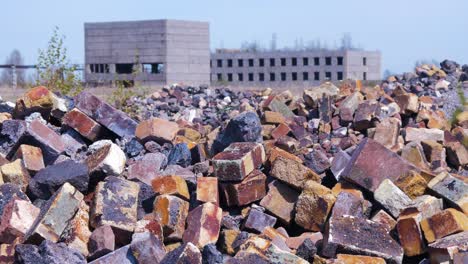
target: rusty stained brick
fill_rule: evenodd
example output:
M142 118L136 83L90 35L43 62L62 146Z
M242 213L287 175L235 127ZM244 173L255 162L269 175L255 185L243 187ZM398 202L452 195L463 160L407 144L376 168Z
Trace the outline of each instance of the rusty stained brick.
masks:
M221 193L223 198L224 203L229 207L234 206L239 206L246 205L258 200L262 199L266 194L266 180L267 178L265 174L258 170L255 170L240 182L236 183L226 182L220 184Z
M296 201L298 200L299 194L297 191L278 181L272 181L268 186L269 190L266 196L260 201L260 205L265 208L271 213L279 219L282 223L289 224L293 220L294 216L294 209Z
M464 214L457 210L452 208L448 208L428 218L422 220L420 224L425 236L426 240L430 243L434 242L437 239L445 237L449 235L465 231L468 231L468 217Z
M62 119L62 123L67 126L72 128L85 138L91 141L95 141L102 137L106 132L105 128L82 112L76 108L66 113Z
M188 189L186 181L182 177L174 175L168 175L170 176L165 176L153 179L151 183L152 187L156 194L165 194L174 195L186 200L190 200L190 195Z
M463 264L467 262L455 262L455 259L459 253L468 251L468 231L467 231L452 235L436 240L435 242L428 245L428 250L430 258L431 263L452 263L453 260L453 264Z
M172 142L176 136L179 130L179 127L177 123L158 118L151 119L140 122L136 128L135 135L141 142L146 142L151 140L161 144L168 142Z
M137 221L138 194L140 188L137 183L113 176L108 176L105 181L101 182L97 185L91 210L91 226L95 228L104 225L108 225L118 230L133 232Z
M202 202L211 202L215 204L219 205L219 197L218 182L218 178L214 177L200 177L197 179L196 200Z
M183 242L188 244L188 242L192 243L199 248L202 248L206 245L212 243L216 243L218 239L221 225L222 213L222 209L216 205L212 203L205 203L201 205L190 211L187 217L187 228L183 235Z
M232 144L222 152L213 157L212 162L213 162L214 172L215 176L219 178L220 181L236 181L244 179L245 177L255 169L257 169L265 162L266 158L263 146L259 143L247 142L237 142Z
M23 118L28 115L34 112L39 112L47 120L53 107L53 94L46 87L42 86L38 86L33 88L28 91L21 97L17 100L15 105L14 114L15 118Z
M153 209L154 207L154 214L156 219L162 227L164 236L164 241L167 242L180 241L185 230L185 224L188 213L189 207L189 203L175 196L169 195L160 195L155 198Z
M0 243L7 243L5 244L14 243L18 239L22 241L26 233L31 227L36 219L39 215L40 211L41 210L28 201L24 200L14 197L5 206L2 214L0 220Z
M467 182L455 177L445 171L439 174L428 183L428 188L432 191L439 197L444 198L450 205L458 208L468 215L468 184Z
M29 172L34 173L44 168L45 167L43 158L42 151L40 148L36 147L30 145L22 144L18 149L13 157L13 159L21 159L22 162L24 166Z
M303 189L305 182L309 180L320 182L321 180L320 176L318 175L312 170L298 162L297 161L281 157L277 157L273 163L270 173L271 176L284 182L295 188L299 189Z

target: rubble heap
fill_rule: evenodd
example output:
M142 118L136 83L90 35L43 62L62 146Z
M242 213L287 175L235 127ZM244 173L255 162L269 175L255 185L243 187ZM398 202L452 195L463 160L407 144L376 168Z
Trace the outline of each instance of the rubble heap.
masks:
M443 101L429 91L430 85L421 90L395 77L376 87L362 87L357 83L344 82L338 87L328 82L304 91L301 99L288 92L274 93L270 90L249 93L218 89L212 95L209 88L174 87L155 94L143 104L140 98L133 101L146 109L137 121L86 91L71 99L61 98L44 87L33 87L13 104L2 103L0 144L0 263L307 263L464 263L468 257L468 149L468 111L463 112L451 122L441 109ZM441 69L431 68L423 74L453 83L465 76L457 65L453 73L445 61Z

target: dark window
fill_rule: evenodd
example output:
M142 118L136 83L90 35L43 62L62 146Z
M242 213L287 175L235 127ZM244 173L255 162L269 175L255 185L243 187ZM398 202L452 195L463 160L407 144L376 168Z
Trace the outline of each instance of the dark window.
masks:
M343 81L343 72L337 72L337 80L341 81L342 79Z
M232 67L233 66L233 62L232 59L228 59L227 61L227 65L228 67Z
M270 81L275 81L275 73L270 73Z
M133 64L129 63L124 63L120 64L116 64L116 73L119 74L131 74L133 71Z
M337 57L337 65L343 65L343 57Z
M270 66L273 67L275 66L275 59L274 58L270 58Z
M292 79L293 81L297 81L297 74L298 73L294 72L292 74Z
M319 66L320 64L320 58L318 57L314 57L314 64L315 66Z
M228 73L227 75L228 77L228 81L231 82L233 81L233 77L232 73Z
M330 72L325 72L325 77L327 80L331 80L332 78L332 73Z
M363 80L366 81L367 79L367 72L363 72Z
M219 59L217 61L217 67L222 67L222 61L223 60Z
M254 81L254 74L253 73L249 73L248 75L249 81Z
M332 58L330 57L326 57L325 60L325 64L328 65L332 65Z
M143 72L151 74L158 74L163 72L164 68L164 64L162 63L144 63L142 64L143 68Z
M286 58L281 58L281 66L286 66Z
M308 58L306 57L304 57L303 60L303 66L308 66L309 62Z
M242 59L238 59L238 67L243 67L243 60Z
M109 73L109 64L90 64L90 71L93 73Z
M253 67L254 65L254 59L250 59L248 60L249 66L249 67Z
M222 74L220 73L217 74L217 79L218 81L222 81Z
M210 68L212 68L212 60L210 60Z
M262 58L260 59L259 60L259 65L260 67L264 67L264 59Z
M292 58L291 61L292 66L297 66L297 58Z
M238 73L238 81L242 82L243 80L243 74L242 73Z
M262 81L263 83L264 79L264 73L259 73L259 81Z
M309 77L308 72L303 72L303 79L304 81L308 81Z
M320 79L320 72L314 72L314 79L315 81L319 81Z
M281 81L286 81L286 74L287 73L283 72L281 74Z
M363 57L363 65L366 66L367 64L367 58L365 57Z

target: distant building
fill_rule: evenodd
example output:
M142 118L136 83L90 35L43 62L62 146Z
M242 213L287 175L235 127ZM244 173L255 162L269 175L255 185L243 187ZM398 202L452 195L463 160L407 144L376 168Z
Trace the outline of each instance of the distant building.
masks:
M181 83L197 85L210 83L210 72L209 63L210 59L209 24L205 22L184 21L176 20L150 20L148 21L112 22L92 23L85 23L84 27L85 33L85 67L84 76L87 83L106 84L116 80L126 80L131 83L135 81L153 85L162 85L176 83Z
M361 80L381 80L381 56L379 51L344 50L324 51L252 51L230 50L223 49L211 54L211 80L212 84L221 83L237 86L268 86L272 87L279 86L302 86L317 85L326 80L337 81L348 79Z

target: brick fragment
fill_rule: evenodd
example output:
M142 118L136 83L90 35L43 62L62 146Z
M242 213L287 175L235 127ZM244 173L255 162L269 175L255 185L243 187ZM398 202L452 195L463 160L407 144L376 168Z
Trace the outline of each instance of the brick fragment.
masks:
M131 136L135 135L135 131L137 126L137 123L122 111L118 110L102 100L88 92L84 91L79 94L74 98L75 106L77 108L85 114L93 119L120 137Z
M263 107L270 110L274 112L278 112L279 113L286 118L289 118L294 117L294 113L289 109L287 105L282 102L280 98L276 95L270 95L267 99L263 104Z
M419 171L419 170L396 154L373 140L367 138L361 141L361 142L353 153L351 160L342 175L346 179L361 186L370 191L375 191L382 181L386 179L394 181L402 174L412 170Z
M262 199L266 194L266 175L259 170L255 170L252 172L240 182L236 183L232 182L225 182L220 184L220 188L224 203L229 207L234 206L239 206L246 205L258 200Z
M106 134L106 129L98 123L76 108L75 108L70 111L66 113L62 119L62 123L78 132L83 137L91 141L95 141Z
M12 183L16 184L21 187L22 190L25 191L29 183L31 178L28 172L22 163L21 159L18 159L10 163L0 166L0 175L2 179L2 182L7 183Z
M421 144L428 162L430 163L430 166L431 170L438 170L447 168L447 164L446 160L447 160L446 150L443 145L433 140L429 140L427 141L422 141Z
M291 130L287 124L281 123L276 128L271 131L271 137L274 139L278 139L283 136L286 136Z
M226 229L222 231L221 230L219 241L219 243L221 251L229 255L234 255L237 251L234 245L241 231L238 230Z
M108 176L105 181L101 182L97 185L91 210L91 217L90 221L92 226L96 228L103 225L109 225L117 231L129 232L133 232L134 230L137 219L138 195L140 188L137 183L113 176Z
M452 235L436 240L435 242L428 245L428 250L430 258L431 263L451 263L452 260L454 264L461 264L467 262L462 262L456 263L455 259L458 253L465 252L468 250L468 231L467 231Z
M181 198L188 200L190 199L190 195L188 191L187 183L182 177L174 175L165 176L154 179L151 181L152 187L156 194L168 194L178 196Z
M280 124L285 122L286 120L286 119L281 113L272 111L265 111L263 116L263 120L265 123L272 124Z
M84 256L89 256L88 245L89 239L91 235L91 232L89 228L89 206L83 201L82 201L76 214L62 234L60 241L66 243L69 247L74 249L80 252Z
M128 179L137 179L145 183L145 184L150 185L152 180L159 176L159 171L167 165L167 158L164 154L160 153L148 153L144 155L142 159L135 162L128 167Z
M293 160L297 162L302 164L303 162L300 158L295 155L288 152L277 147L272 147L268 152L268 160L270 164L274 164L273 163L278 157L282 157L288 159Z
M241 180L255 169L257 169L266 161L265 153L262 145L258 143L248 142L241 142L232 144L222 152L213 157L212 161L213 163L215 176L219 178L220 181L230 181Z
M33 225L28 231L25 236L26 241L37 244L44 240L49 240L53 242L57 242L62 234L70 223L78 210L84 197L77 189L68 183L65 183L42 207L40 215Z
M22 240L27 232L31 227L36 219L39 215L40 209L35 206L28 201L20 199L15 197L8 202L5 206L2 214L0 220L0 243L4 243L9 244L14 243L16 239Z
M331 190L316 182L310 180L305 183L304 189L297 201L295 209L296 210L295 221L298 225L308 230L316 231L320 231L324 224L337 198L333 195Z
M292 249L296 249L307 239L311 240L314 244L316 244L322 241L323 237L322 233L318 232L305 232L300 235L301 236L293 237L289 237L286 239L286 243L288 247Z
M137 260L134 255L133 256L130 246L132 245L126 245L97 259L90 262L88 263L91 264L106 264L110 263L127 264L131 264L138 263Z
M458 208L468 215L468 184L467 182L455 177L450 174L446 172L442 172L433 179L428 183L428 188L432 191L438 196L444 198L447 202L453 206Z
M468 167L468 151L466 143L464 146L461 142L453 141L455 142L449 142L445 145L447 150L447 161L456 168L464 167Z
M282 222L288 224L293 220L294 214L294 209L296 201L298 200L299 194L298 192L284 184L277 181L272 181L268 186L269 190L266 196L260 201L260 205L265 208Z
M371 220L380 224L384 226L389 232L396 226L397 222L392 216L383 210L379 210L371 219Z
M105 255L115 250L115 236L111 226L107 225L103 225L95 229L92 233L89 239L89 255L90 259L96 259Z
M422 219L421 214L416 210L408 210L403 213L399 216L396 228L398 235L399 240L404 250L405 256L415 256L423 254L425 251L425 246L424 237L421 229L419 224Z
M445 237L449 235L465 231L468 231L468 217L464 214L452 208L447 209L421 221L421 228L423 229L426 240L430 243L434 242L437 239Z
M301 189L303 188L306 181L311 180L318 182L321 181L320 177L313 171L300 163L296 162L296 161L281 157L278 157L273 163L271 168L270 175L296 188Z
M418 172L412 171L410 171L402 175L396 180L395 185L405 193L410 199L414 199L419 196L423 195L427 187L427 182Z
M394 99L396 103L397 103L401 110L400 111L401 114L409 115L412 114L417 113L419 109L419 105L418 96L412 93L404 93L406 94L397 95Z
M154 202L154 212L156 220L159 222L163 229L164 239L166 241L176 241L181 240L185 230L185 223L188 213L189 203L175 196L167 195L161 195L157 196Z
M275 224L277 220L276 218L265 213L261 210L256 208L252 208L249 212L249 213L243 225L245 229L254 231L260 233L262 233L265 228L268 227L273 227Z
M330 218L329 225L324 236L324 256L333 257L336 251L338 253L352 252L356 254L365 255L383 258L389 263L402 263L403 257L403 250L399 244L391 238L386 228L382 225L366 219L358 218L351 216L343 216L343 217Z
M197 179L196 200L202 202L211 202L215 204L219 205L219 199L218 182L218 178L214 177L201 177Z
M369 218L372 207L372 204L368 201L351 193L344 191L339 193L333 206L331 217L338 217L344 215L349 215L357 217L365 218Z
M407 144L402 148L401 157L415 166L423 170L429 170L430 168L430 164L427 160L423 149L420 143L421 142L410 142Z
M45 167L43 158L42 151L41 149L30 145L23 144L22 143L13 157L14 161L15 160L20 158L25 168L31 173L35 173Z
M411 127L407 127L405 130L406 134L405 139L408 142L412 142L414 141L419 142L423 141L434 140L434 141L444 143L444 131L442 130L437 129L417 128Z
M400 133L400 125L401 121L396 118L386 118L376 126L374 134L373 139L381 144L387 148L391 150L398 150L398 137Z
M359 105L355 113L354 118L353 126L355 130L362 131L372 127L372 124L379 115L381 110L379 103L375 101L367 100L360 104Z
M42 86L38 86L33 88L28 91L21 97L17 100L15 105L14 114L15 118L21 119L30 114L34 112L38 112L44 117L42 118L48 119L53 106L53 94L46 87Z
M139 264L145 264L160 263L166 255L166 248L161 240L150 233L142 233L138 238L133 240L130 246L131 251L134 256Z
M126 158L125 154L120 147L115 144L111 142L103 141L97 141L89 148L95 149L89 157L86 160L90 173L102 173L106 175L114 175L119 176L123 171L125 166ZM93 145L96 146L93 148Z
M201 205L190 211L187 217L187 228L183 235L183 242L188 244L188 242L192 243L199 248L202 248L206 245L212 243L216 243L218 239L221 225L222 213L222 209L216 205L212 203L205 203Z
M139 123L136 129L135 136L143 143L151 140L161 144L161 143L172 142L176 136L179 130L179 127L177 123L158 118L154 118L152 119L146 120Z
M190 243L184 243L175 249L169 252L160 263L161 264L183 264L187 263L194 264L202 264L202 256L200 251L194 244Z
M397 218L399 215L401 210L405 208L411 201L411 199L391 181L387 179L383 181L375 191L374 194L374 199L380 203L393 217Z

